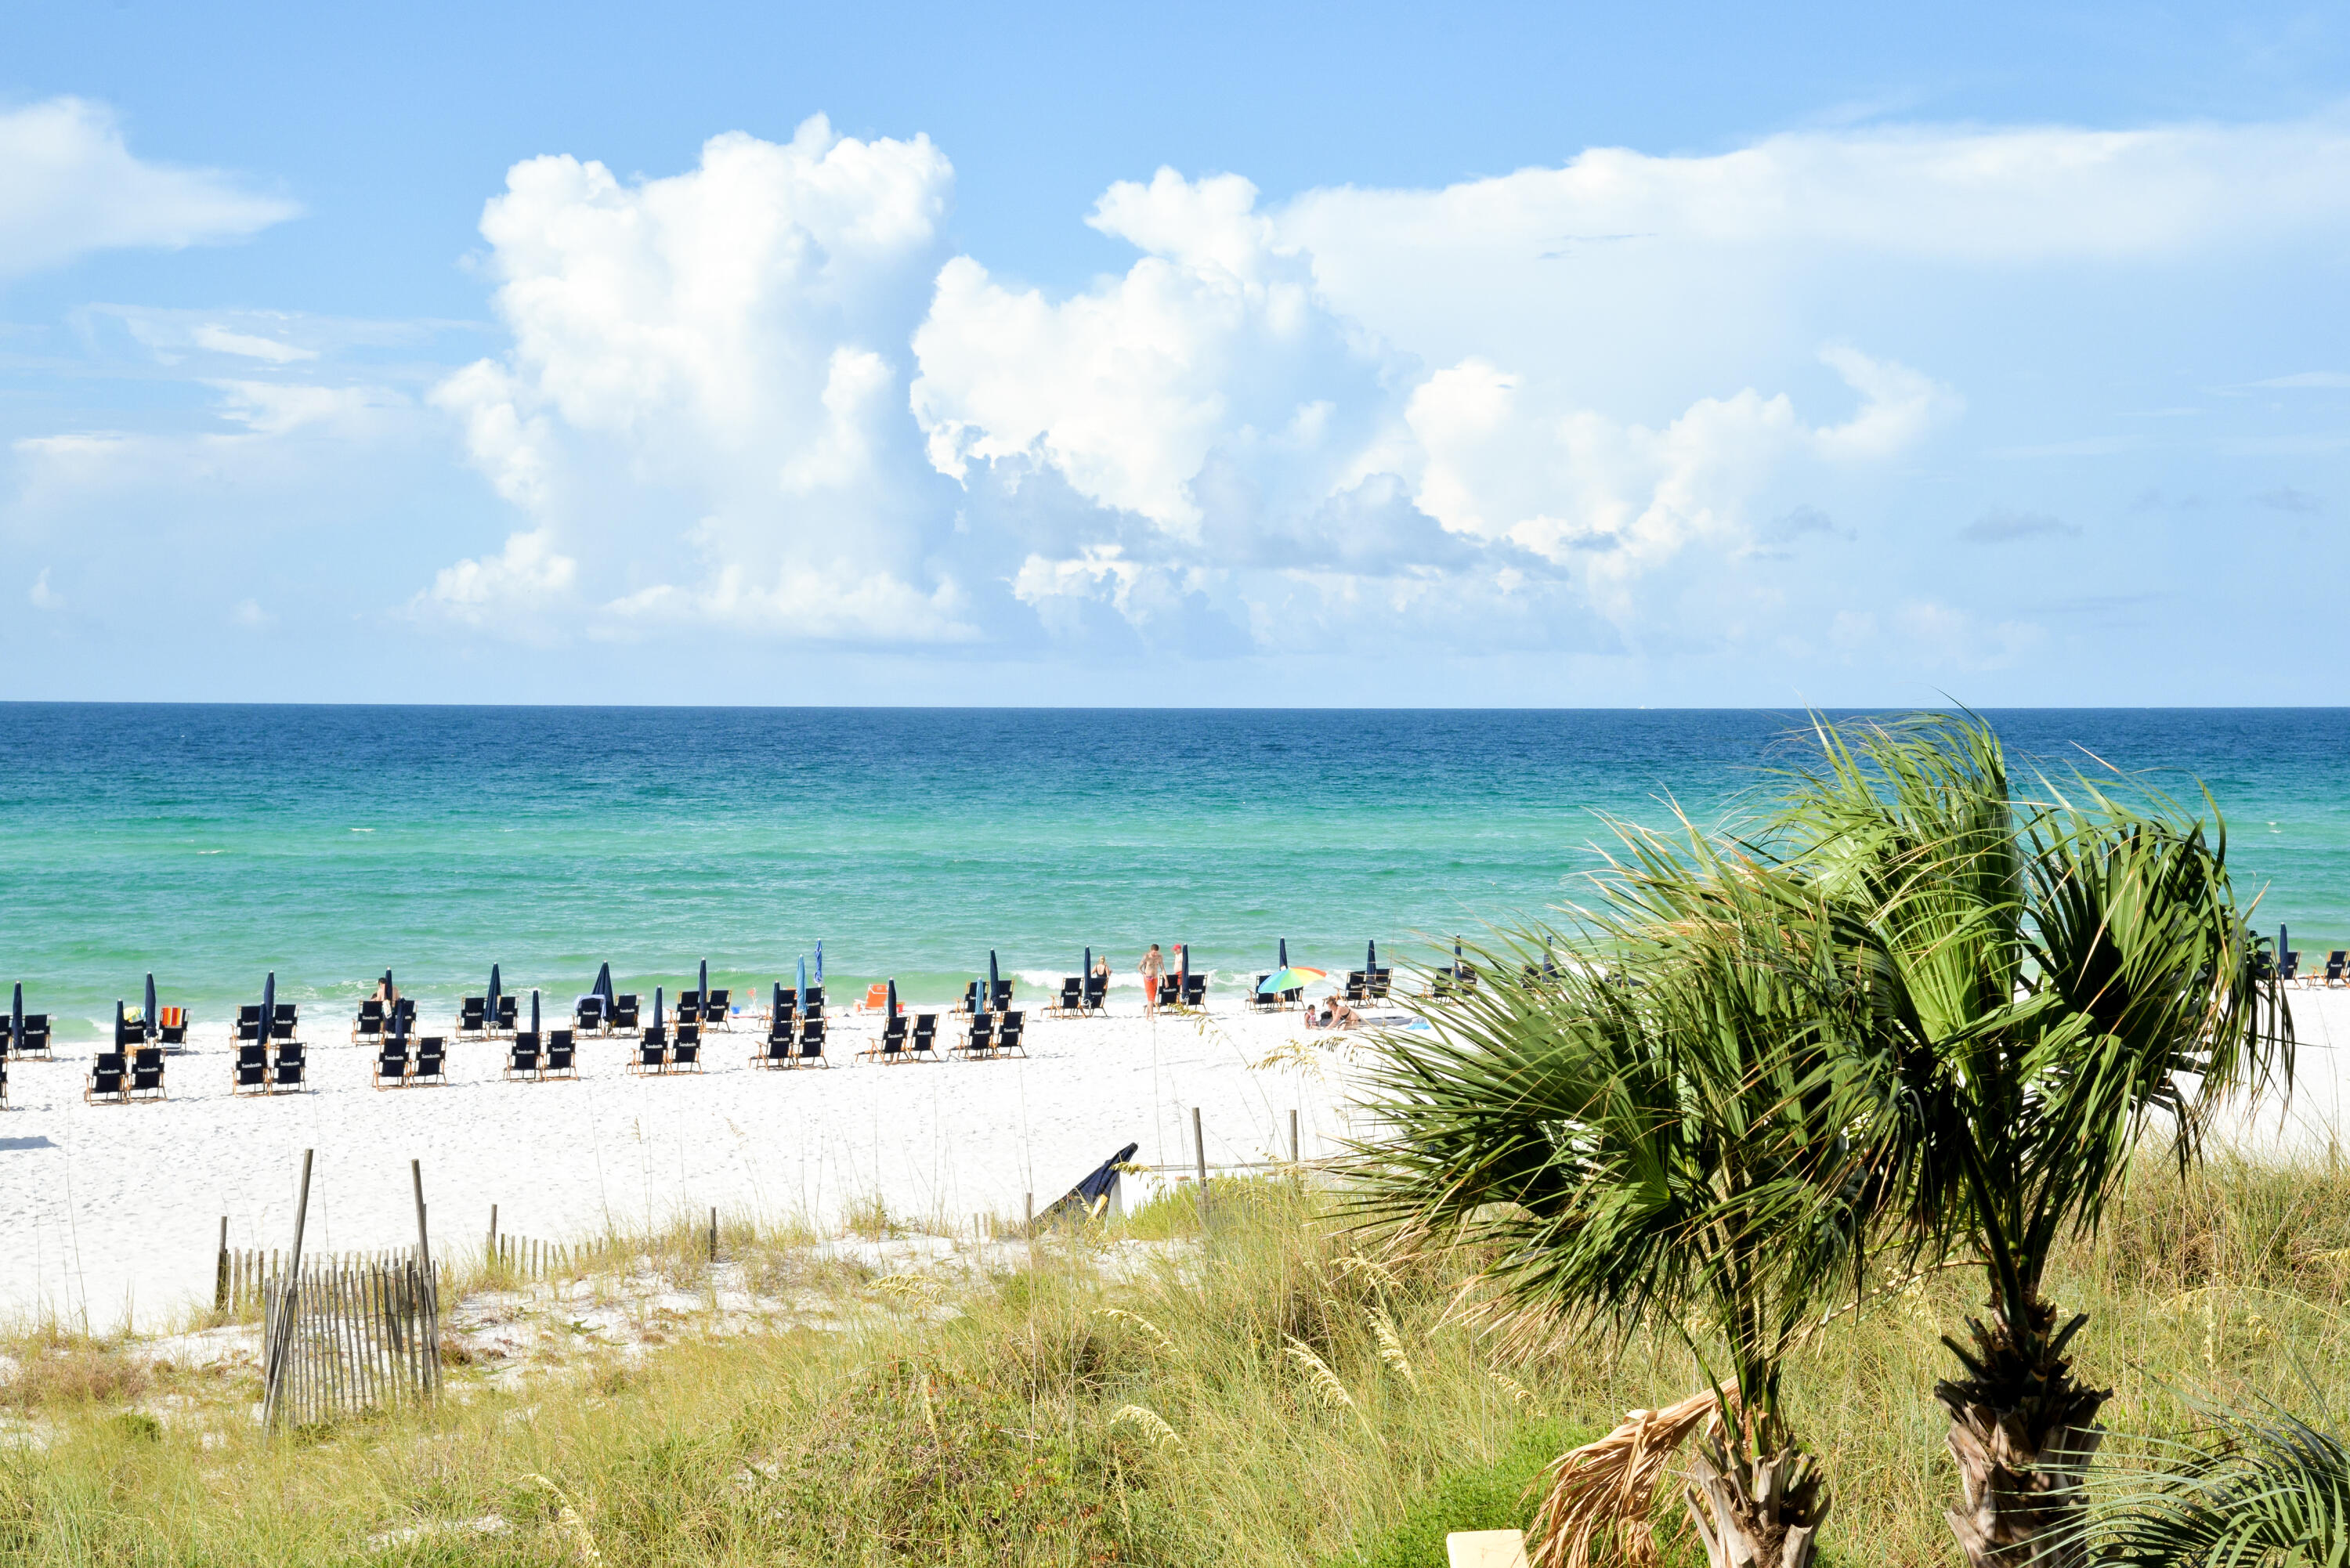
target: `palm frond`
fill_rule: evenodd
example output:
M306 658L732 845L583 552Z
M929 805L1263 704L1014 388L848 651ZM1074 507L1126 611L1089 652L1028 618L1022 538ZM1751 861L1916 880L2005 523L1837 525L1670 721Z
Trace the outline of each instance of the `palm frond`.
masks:
M2271 1406L2253 1414L2220 1413L2196 1441L2172 1446L2168 1464L2132 1475L2095 1511L2087 1528L2101 1560L2151 1568L2202 1568L2206 1565L2284 1563L2318 1565L2350 1563L2350 1447L2339 1437Z
M1681 1442L1699 1428L1721 1417L1725 1397L1709 1389L1660 1410L1633 1410L1607 1436L1565 1454L1548 1468L1549 1486L1534 1521L1533 1560L1538 1568L1588 1568L1596 1552L1612 1543L1625 1563L1642 1565L1658 1562L1650 1517L1655 1490Z

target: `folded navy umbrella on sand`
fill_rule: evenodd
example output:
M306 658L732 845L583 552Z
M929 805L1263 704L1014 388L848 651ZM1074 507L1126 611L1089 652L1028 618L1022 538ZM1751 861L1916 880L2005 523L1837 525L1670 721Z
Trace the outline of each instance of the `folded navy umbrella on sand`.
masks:
M1036 1225L1040 1228L1051 1222L1100 1219L1117 1194L1121 1170L1130 1163L1139 1145L1130 1142L1077 1183L1076 1187L1037 1217Z

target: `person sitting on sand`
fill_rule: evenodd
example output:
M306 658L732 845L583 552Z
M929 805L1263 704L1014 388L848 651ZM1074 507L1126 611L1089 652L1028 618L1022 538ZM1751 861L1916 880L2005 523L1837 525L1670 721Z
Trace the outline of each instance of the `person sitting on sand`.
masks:
M1346 1004L1335 994L1324 999L1318 1007L1309 1003L1306 1009L1306 1026L1310 1029L1353 1029L1361 1027L1361 1019L1355 1010Z
M1164 958L1159 944L1153 942L1141 961L1139 971L1143 980L1144 998L1144 1014L1147 1019L1155 1017L1159 984L1165 968Z
M380 980L369 1000L383 1003L388 1009L398 1002L399 994L396 987Z

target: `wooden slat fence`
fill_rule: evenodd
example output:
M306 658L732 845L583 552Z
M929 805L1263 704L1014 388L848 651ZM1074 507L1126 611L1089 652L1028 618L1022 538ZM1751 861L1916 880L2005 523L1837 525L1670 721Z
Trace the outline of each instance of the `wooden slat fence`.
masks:
M569 1247L517 1235L494 1233L488 1241L493 1263L517 1279L532 1281L542 1280L568 1272L573 1268L573 1251Z
M441 1390L438 1282L412 1254L391 1253L371 1259L330 1258L305 1263L297 1277L274 1267L261 1277L267 1350L265 1421L299 1428L375 1408L428 1402Z
M284 1268L283 1254L276 1249L220 1249L216 1272L215 1311L236 1316L263 1306L265 1284ZM332 1254L314 1261L321 1266L359 1269L394 1266L413 1257L411 1249L390 1249L375 1251Z

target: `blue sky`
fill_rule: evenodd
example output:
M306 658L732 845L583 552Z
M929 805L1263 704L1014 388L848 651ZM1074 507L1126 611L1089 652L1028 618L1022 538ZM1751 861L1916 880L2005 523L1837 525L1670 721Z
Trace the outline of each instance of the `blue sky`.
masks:
M1688 703L2334 701L2350 413L2350 40L2339 13L2304 7L2100 8L1488 8L897 9L415 8L362 16L129 5L19 6L0 64L0 697L444 701Z

